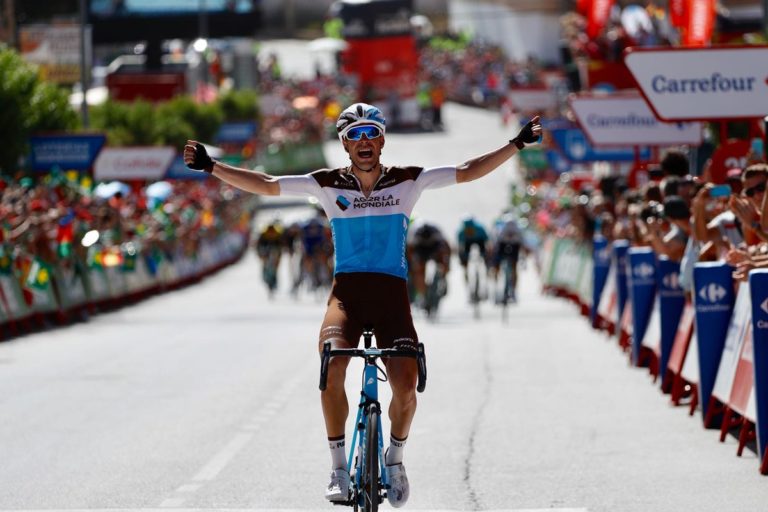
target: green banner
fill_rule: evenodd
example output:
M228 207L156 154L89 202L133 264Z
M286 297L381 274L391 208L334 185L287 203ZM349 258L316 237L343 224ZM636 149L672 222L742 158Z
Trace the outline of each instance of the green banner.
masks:
M294 174L303 173L326 167L327 163L323 150L322 143L318 142L289 144L281 145L273 144L258 154L257 163L264 167L265 172L275 175Z
M543 170L548 168L549 166L544 150L540 147L533 146L535 147L529 147L521 150L519 154L522 165L528 169L537 170Z

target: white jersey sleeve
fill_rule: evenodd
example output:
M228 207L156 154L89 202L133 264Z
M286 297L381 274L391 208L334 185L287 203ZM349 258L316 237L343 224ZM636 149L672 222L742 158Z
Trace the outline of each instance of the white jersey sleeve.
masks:
M441 188L458 183L457 182L457 171L455 166L449 166L445 167L437 167L425 169L419 174L416 180L416 183L421 190Z
M293 175L291 176L283 176L276 178L280 188L280 195L305 196L317 196L320 194L321 188L316 180L310 175Z

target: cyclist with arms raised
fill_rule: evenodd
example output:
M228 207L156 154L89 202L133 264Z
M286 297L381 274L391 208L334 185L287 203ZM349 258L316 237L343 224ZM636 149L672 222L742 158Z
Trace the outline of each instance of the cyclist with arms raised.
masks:
M274 177L264 173L235 167L210 159L203 145L189 140L184 150L184 161L192 168L208 172L228 183L249 192L266 195L312 195L319 200L329 219L335 243L335 276L325 316L320 331L320 348L326 340L331 340L334 348L356 348L364 326L372 325L379 347L416 347L417 337L411 315L406 283L407 267L405 251L408 220L415 203L423 191L478 179L494 170L527 144L538 141L541 130L538 117L529 122L516 137L501 147L459 165L433 168L385 166L379 161L385 142L385 120L379 108L358 102L344 110L339 117L336 125L339 138L351 161L349 166L336 169L322 169L306 175ZM409 485L402 462L404 448L416 409L417 364L415 360L397 358L385 362L393 395L389 409L391 440L384 459L391 487L387 494L392 507L402 507L409 497ZM344 386L348 358L332 358L328 369L327 388L320 395L332 459L331 481L324 495L331 501L348 500L349 484L344 437L349 405Z

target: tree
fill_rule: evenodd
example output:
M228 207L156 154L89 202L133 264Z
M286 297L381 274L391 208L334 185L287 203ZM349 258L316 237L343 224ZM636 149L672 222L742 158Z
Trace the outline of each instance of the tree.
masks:
M54 84L42 81L39 77L36 67L24 62L17 52L0 45L0 74L3 78L0 83L0 138L3 142L0 146L0 173L12 173L16 171L21 157L27 154L29 136L39 132L61 131L75 129L79 123L77 114L69 105L67 92Z

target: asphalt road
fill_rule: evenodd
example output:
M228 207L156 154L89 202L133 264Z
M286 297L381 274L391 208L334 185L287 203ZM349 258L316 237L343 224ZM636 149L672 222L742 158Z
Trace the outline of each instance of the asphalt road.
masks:
M304 295L294 301L283 286L272 301L268 300L255 256L250 252L242 261L193 287L159 296L131 307L92 318L89 322L0 343L0 511L21 510L333 510L322 498L330 464L319 403L316 339L323 312L323 298ZM460 273L452 271L449 294L435 323L417 315L417 329L428 348L429 379L404 456L413 489L407 509L424 510L755 511L768 509L768 480L759 475L757 457L749 451L739 460L733 437L720 445L716 431L703 430L700 419L670 405L642 370L631 369L613 341L590 329L571 304L543 295L531 265L523 272L519 302L505 325L496 307L486 303L478 320L467 307ZM508 140L495 114L448 105L446 132L431 134L391 134L383 151L386 164L453 165ZM437 221L453 235L463 214L472 212L485 222L501 211L515 167L509 164L477 183L426 192L417 207L417 215ZM359 367L351 368L347 385L353 402L359 386ZM328 143L328 156L333 165L345 164L337 142ZM289 209L284 217L303 213Z

